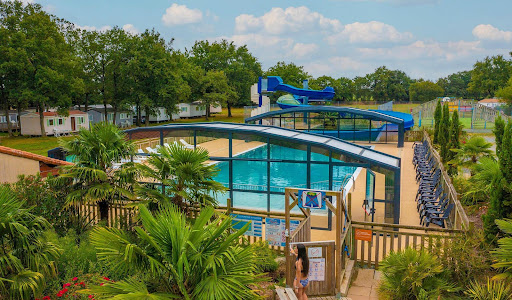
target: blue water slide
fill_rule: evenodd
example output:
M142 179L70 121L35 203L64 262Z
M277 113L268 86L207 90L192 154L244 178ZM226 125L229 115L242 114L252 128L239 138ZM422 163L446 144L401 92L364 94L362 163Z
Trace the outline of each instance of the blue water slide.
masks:
M334 98L335 92L332 87L327 87L321 91L298 88L287 84L284 84L282 78L278 76L269 76L265 79L260 77L260 84L258 85L259 89L258 93L264 92L268 92L283 91L295 95L309 98L309 100L325 100Z

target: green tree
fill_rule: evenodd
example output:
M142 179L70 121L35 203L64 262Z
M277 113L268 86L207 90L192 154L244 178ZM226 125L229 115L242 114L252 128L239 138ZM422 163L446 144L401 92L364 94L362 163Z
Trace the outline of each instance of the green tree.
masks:
M179 144L175 143L167 147L160 147L157 154L153 154L148 158L147 163L138 165L142 175L147 178L151 178L162 184L162 190L156 189L141 188L138 193L140 197L149 201L156 201L163 204L171 202L184 211L188 210L192 205L197 204L204 206L210 206L216 204L215 194L227 190L222 184L213 180L218 171L215 165L204 163L209 160L209 155L207 150L201 148L197 148L190 150Z
M459 121L459 117L458 110L454 110L452 117L450 131L450 150L455 149L459 149L460 147L460 141L461 125ZM450 175L456 175L458 171L457 172L457 168L454 168L451 164L449 170ZM452 160L455 156L455 154L453 151L449 151L447 155L447 157L448 161Z
M345 77L341 77L338 79L339 83L339 88L337 91L335 87L335 91L336 93L334 99L338 101L352 101L354 98L354 83L352 79Z
M498 242L499 247L493 252L494 257L495 257L497 262L492 266L502 270L504 272L494 277L497 279L512 279L512 219L507 219L505 220L496 220L496 223L499 228L506 236L502 237Z
M309 79L312 77L303 69L305 67L296 65L293 63L287 63L283 61L279 61L277 64L269 68L263 75L266 76L278 76L282 78L284 83L300 88L304 87L303 86L303 80Z
M506 85L512 73L512 61L505 59L502 54L497 56L487 57L482 61L477 61L474 66L471 72L471 80L468 86L468 90L479 97L494 97L496 91Z
M37 107L40 117L41 136L46 136L43 112L49 106L59 108L64 115L71 102L70 99L73 89L77 84L78 79L72 76L73 72L76 68L71 47L66 42L62 30L62 22L54 16L47 14L39 4L28 4L24 6L19 2L9 4L2 2L2 14L8 21L11 34L15 36L18 44L17 50L24 61L21 70L21 79L18 83L18 97L31 102Z
M433 141L436 145L439 141L439 126L441 121L442 113L442 107L440 99L439 101L438 99L434 115L434 137Z
M219 71L223 71L228 79L228 82L234 94L227 99L228 117L232 117L231 110L232 106L238 106L245 105L250 103L250 87L258 81L258 77L262 74L261 64L249 51L246 45L238 47L232 42L223 39L222 41L210 43L209 41L197 41L188 53L192 62L207 72L212 70Z
M500 88L496 93L496 96L504 100L506 100L509 105L512 105L512 77L511 77L505 86Z
M454 158L456 161L455 165L460 166L466 167L470 167L478 162L480 158L485 157L493 158L493 152L490 148L492 147L492 143L487 142L483 137L479 136L472 136L469 140L460 147L460 149L452 149L452 152L456 152L456 157Z
M234 91L228 83L228 80L223 71L216 71L212 70L207 72L202 81L202 95L201 100L202 104L206 106L206 121L210 116L210 112L211 106L217 106L221 105L224 106L231 98L236 97L236 93Z
M260 298L249 286L263 279L257 272L256 261L251 247L241 248L237 242L251 224L247 224L237 231L233 228L231 216L215 217L214 207L205 207L191 225L177 207L171 206L164 207L154 215L144 206L140 206L141 227L137 227L133 234L113 228L96 227L91 234L91 241L98 250L98 258L113 270L131 270L146 274L151 278L153 289L143 283L130 279L91 288L88 292L101 297L124 297L136 299L149 298L167 299L173 297L185 299L249 299Z
M442 160L446 163L449 161L450 155L451 138L450 137L450 117L448 104L444 104L442 110L443 110L441 122L439 128L438 138L441 151L440 155Z
M444 91L442 87L432 82L433 81L421 81L410 84L409 91L410 102L411 101L425 102L430 101L436 98L444 95Z
M400 101L408 100L408 93L409 87L411 80L405 73L399 70L390 70L383 66L376 69L374 73L368 75L371 81L371 88L372 92L373 100L378 101L387 101L391 100Z
M469 83L471 79L471 71L462 71L455 73L451 74L444 78L439 78L436 84L437 84L444 89L444 95L447 96L461 98L466 99L473 96L469 93L468 88Z
M488 202L491 198L492 193L495 188L495 183L500 182L503 177L500 168L499 163L491 157L485 156L478 159L478 163L474 164L470 167L473 175L468 179L469 185L469 189L463 194L462 199L466 204L475 204L478 202Z
M68 141L60 140L60 144L69 154L74 156L75 164L63 169L59 180L71 180L71 191L66 198L67 206L76 206L89 203L98 203L101 220L108 220L109 207L112 202L127 199L134 199L133 189L136 184L137 173L131 162L125 163L118 168L114 168L114 163L129 159L135 152L134 144L125 137L127 136L113 124L102 122L96 124L89 130L82 128L74 139Z
M182 60L182 56L178 53L175 54L158 32L146 30L143 34L135 38L135 43L133 49L133 57L126 66L130 88L130 96L137 109L137 121L140 125L140 112L145 110L146 116L146 126L149 125L149 116L154 113L156 107L164 107L170 116L176 109L176 105L181 102L188 100L191 94L190 87L184 79L183 74L183 67L179 66Z
M363 77L359 77L359 76L354 78L354 94L355 98L359 101L370 101L372 92L371 89L371 84L370 80L367 76Z
M495 126L493 130L494 135L495 133L496 150L496 154L499 158L501 154L502 145L505 128L506 125L504 120L501 117L501 115L497 115L499 116L495 119Z
M43 231L52 226L43 218L32 214L29 209L24 208L25 202L17 200L14 194L7 186L0 186L0 247L1 251L0 268L0 293L8 299L31 299L39 297L45 286L46 280L56 275L55 260L59 255L60 249L55 245L43 240Z

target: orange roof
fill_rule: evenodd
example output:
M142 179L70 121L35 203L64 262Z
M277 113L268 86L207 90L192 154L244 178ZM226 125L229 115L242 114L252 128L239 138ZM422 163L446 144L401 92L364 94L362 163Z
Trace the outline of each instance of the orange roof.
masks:
M493 99L484 99L479 101L479 103L501 103L502 101L501 99L497 99L491 98Z
M46 164L62 166L60 165L73 165L73 163L56 159L24 151L11 148L3 146L0 146L0 153L21 157L38 161L46 163Z
M86 114L87 114L87 113L77 110L70 110L69 113L69 115ZM43 116L58 116L60 115L56 112L43 112Z

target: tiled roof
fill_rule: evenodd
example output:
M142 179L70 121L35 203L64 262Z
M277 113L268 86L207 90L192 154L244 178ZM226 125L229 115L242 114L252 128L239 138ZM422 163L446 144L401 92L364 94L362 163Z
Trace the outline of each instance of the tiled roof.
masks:
M28 152L7 147L3 146L0 146L0 153L21 157L38 161L46 163L46 164L62 166L60 165L73 165L73 163L56 159L51 158L44 156Z
M484 99L479 101L479 103L500 103L503 101L500 99L496 99L492 98L494 99Z
M69 115L76 115L78 114L83 115L87 113L77 110L70 110L69 113ZM43 115L46 116L58 116L60 115L56 112L43 112Z

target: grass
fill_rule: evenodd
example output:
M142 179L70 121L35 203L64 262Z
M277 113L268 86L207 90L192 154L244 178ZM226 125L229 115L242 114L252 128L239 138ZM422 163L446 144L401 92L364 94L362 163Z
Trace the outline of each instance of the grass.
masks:
M58 138L54 137L31 137L18 136L10 138L4 136L0 140L0 145L41 155L47 156L47 151L51 149L59 146L58 142ZM68 140L73 137L63 137L62 139Z

